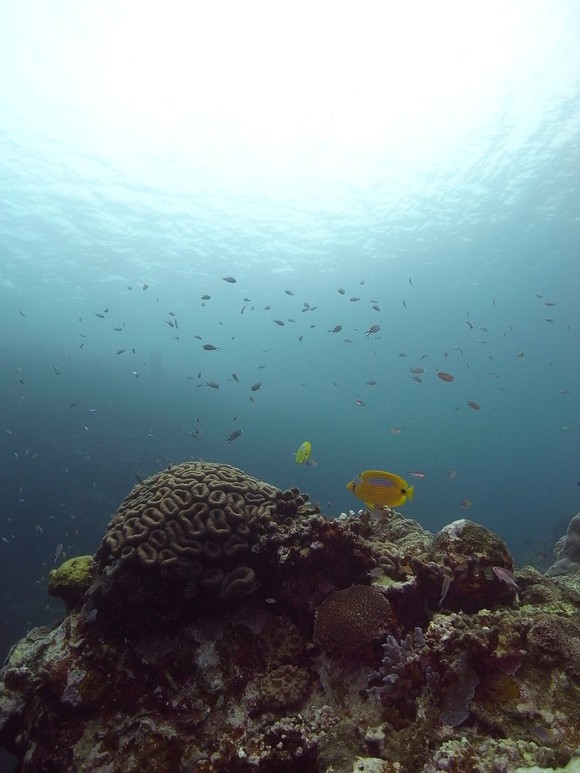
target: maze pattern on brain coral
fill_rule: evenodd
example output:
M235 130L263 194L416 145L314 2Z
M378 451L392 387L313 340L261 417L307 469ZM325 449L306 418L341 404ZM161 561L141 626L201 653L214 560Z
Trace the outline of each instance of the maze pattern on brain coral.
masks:
M204 587L219 589L222 599L237 594L252 585L255 579L253 571L244 564L244 558L256 536L260 523L268 519L276 504L277 488L247 475L235 467L213 463L196 462L182 464L159 473L136 486L124 500L109 525L96 557L101 574L107 575L108 567L114 567L114 575L124 568L157 571L167 577L195 579Z

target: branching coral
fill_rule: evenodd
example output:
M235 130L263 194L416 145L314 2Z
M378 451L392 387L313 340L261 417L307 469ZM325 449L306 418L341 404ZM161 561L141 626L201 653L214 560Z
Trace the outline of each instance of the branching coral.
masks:
M413 633L409 633L401 640L390 634L383 644L383 657L381 666L378 670L369 674L368 679L371 686L368 692L383 702L395 702L402 701L407 707L411 707L425 683L426 674L425 667L429 660L429 652L421 628L416 628ZM378 686L373 683L380 682Z
M472 666L467 652L460 652L449 658L444 658L425 637L421 628L416 628L413 633L409 633L400 641L390 634L383 645L383 659L380 668L368 676L369 686L368 693L377 697L385 706L396 710L400 719L412 720L416 716L419 700L436 708L441 722L452 727L462 724L469 716L469 703L473 698L480 679Z

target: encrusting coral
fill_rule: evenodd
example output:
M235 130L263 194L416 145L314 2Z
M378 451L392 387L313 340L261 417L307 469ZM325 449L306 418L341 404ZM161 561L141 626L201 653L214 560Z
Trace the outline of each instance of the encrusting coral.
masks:
M36 628L14 645L0 674L0 743L19 757L21 771L83 770L128 773L140 771L193 770L199 773L350 773L355 770L388 773L462 773L467 770L513 773L518 767L567 765L580 747L580 595L529 567L516 573L516 582L501 582L514 568L504 542L485 528L466 520L452 523L435 536L387 508L376 521L369 515L326 518L296 489L281 491L230 466L205 463L182 464L144 481L129 494L110 523L94 559L77 559L80 579L69 596L64 578L77 575L74 563L51 572L51 589L67 604L67 616L50 628Z
M312 688L312 677L306 669L292 664L284 664L266 673L259 683L259 697L256 702L259 707L263 709L283 710L301 704Z
M50 571L48 577L48 594L63 599L68 612L81 602L87 590L95 579L96 573L96 565L92 556L87 555L70 558L58 567Z
M531 649L538 655L539 659L549 665L560 663L567 673L574 678L580 680L580 626L571 620L558 615L548 615L536 621L528 633L528 643Z

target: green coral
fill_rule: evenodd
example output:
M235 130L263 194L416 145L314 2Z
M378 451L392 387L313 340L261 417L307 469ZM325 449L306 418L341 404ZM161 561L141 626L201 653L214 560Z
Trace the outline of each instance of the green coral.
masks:
M69 559L59 566L49 572L48 581L48 591L50 595L60 598L64 601L68 612L81 602L85 593L94 580L96 572L96 565L91 555L84 555Z

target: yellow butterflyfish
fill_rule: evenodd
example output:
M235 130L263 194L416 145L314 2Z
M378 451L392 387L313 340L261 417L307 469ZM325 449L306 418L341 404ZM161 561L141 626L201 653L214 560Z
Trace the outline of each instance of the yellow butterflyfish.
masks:
M371 509L379 505L385 505L391 507L396 507L402 505L408 500L412 500L415 486L410 486L404 479L397 475L385 471L373 470L366 470L345 486Z
M302 464L308 460L311 454L312 447L310 441L304 441L297 450L295 456L296 463Z

